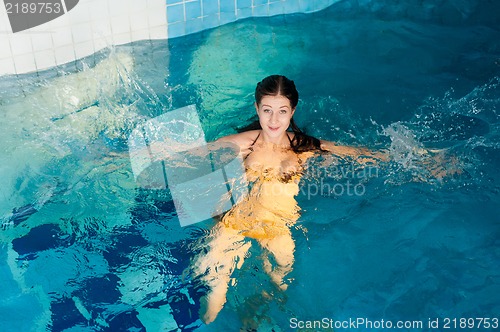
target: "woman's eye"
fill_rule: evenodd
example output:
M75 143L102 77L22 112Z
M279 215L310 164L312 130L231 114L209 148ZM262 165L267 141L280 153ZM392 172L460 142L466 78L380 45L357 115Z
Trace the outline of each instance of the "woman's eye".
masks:
M287 112L287 110L282 109L281 111L280 109L280 114L286 114Z
M270 109L264 109L263 112L268 113L272 112L271 111Z

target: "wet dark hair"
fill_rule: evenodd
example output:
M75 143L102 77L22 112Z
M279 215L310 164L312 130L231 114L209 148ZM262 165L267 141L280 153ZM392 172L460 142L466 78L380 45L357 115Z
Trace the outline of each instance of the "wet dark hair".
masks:
M264 96L276 96L280 95L288 98L293 109L295 109L298 103L299 95L294 82L286 77L281 75L272 75L265 78L260 82L257 85L255 92L255 100L258 106ZM305 134L296 124L292 116L290 123L290 127L295 135L293 139L290 142L293 152L301 152L313 150L322 150L320 146L320 140L314 137ZM260 124L258 127L261 129Z

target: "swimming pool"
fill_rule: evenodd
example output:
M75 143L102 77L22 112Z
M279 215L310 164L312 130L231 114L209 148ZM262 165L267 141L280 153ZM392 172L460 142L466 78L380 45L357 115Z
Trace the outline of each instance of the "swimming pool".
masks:
M473 318L476 330L480 318L499 318L499 219L498 215L499 181L500 32L495 24L499 11L470 2L455 10L444 3L431 8L408 5L388 6L381 2L354 5L349 0L317 13L244 20L201 33L167 41L134 43L97 56L102 60L96 69L58 79L52 70L37 76L2 79L2 119L0 134L2 138L1 265L2 280L0 321L6 331L154 331L163 330L236 331L249 319L258 323L261 331L293 330L324 318L341 322L363 318L373 323L405 321L423 322L412 330L429 330L429 320L459 330L460 318ZM296 243L295 262L287 292L274 291L261 267L258 248L251 249L249 259L234 277L227 304L215 322L205 326L197 319L198 301L204 287L184 274L192 258L200 249L196 241L207 234L211 221L181 228L169 191L140 188L136 185L127 152L127 137L138 123L171 110L195 103L208 141L236 131L253 121L252 94L256 82L273 72L293 77L301 94L296 122L311 135L347 144L391 148L392 155L401 159L367 176L357 177L359 169L341 164L318 177L314 162L304 179L297 199L303 211L298 225L292 229ZM463 172L439 182L413 161L412 150L422 145L447 149L456 156ZM144 54L163 54L169 58L168 69ZM348 192L347 181L362 185L357 191ZM331 186L321 192L322 178Z

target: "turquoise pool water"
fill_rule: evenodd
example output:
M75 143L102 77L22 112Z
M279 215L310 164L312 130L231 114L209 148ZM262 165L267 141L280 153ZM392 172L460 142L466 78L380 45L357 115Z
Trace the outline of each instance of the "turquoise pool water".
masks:
M1 79L1 121L0 240L0 308L0 323L4 331L237 331L243 326L258 327L258 331L292 331L324 319L340 322L359 319L372 322L350 330L377 330L381 322L423 322L405 330L439 331L447 326L458 331L463 322L476 331L481 318L498 319L500 310L499 188L500 29L497 4L464 0L461 4L404 2L397 4L346 1L317 13L250 19L194 35L165 41L135 43L98 55L101 64L93 70L60 78L54 70L34 76ZM294 79L301 95L295 121L311 135L347 144L389 149L394 161L363 177L355 176L363 171L357 165L338 163L335 168L319 169L320 161L314 160L304 178L297 198L303 213L293 231L296 246L294 267L287 292L276 292L263 272L258 247L252 249L229 291L227 304L213 324L205 325L198 320L198 300L205 288L187 275L190 261L201 249L196 243L209 232L211 221L181 228L169 190L149 190L136 185L127 150L127 139L136 124L186 105L196 104L207 140L238 131L255 120L251 97L257 81L276 72ZM446 170L461 169L461 173L437 180L412 152L422 146L448 149L441 162ZM328 183L330 190L313 191ZM329 330L323 325L309 330Z

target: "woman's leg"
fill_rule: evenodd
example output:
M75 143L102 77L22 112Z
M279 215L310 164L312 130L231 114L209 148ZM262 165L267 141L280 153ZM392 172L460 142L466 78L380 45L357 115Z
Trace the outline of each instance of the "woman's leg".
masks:
M295 245L290 232L286 232L288 233L271 238L258 239L261 246L269 251L274 257L276 263L276 267L273 267L268 257L264 258L264 268L266 272L271 278L272 280L280 289L285 290L289 286L283 282L283 278L291 271L294 260L294 255Z
M200 318L207 324L213 321L223 307L226 301L226 296L231 275L235 268L240 268L250 247L251 243L245 240L243 236L233 229L222 226L215 226L208 244L208 250L206 254L198 256L194 262L193 267L194 273L202 279L209 288L208 292L205 296L201 298Z

